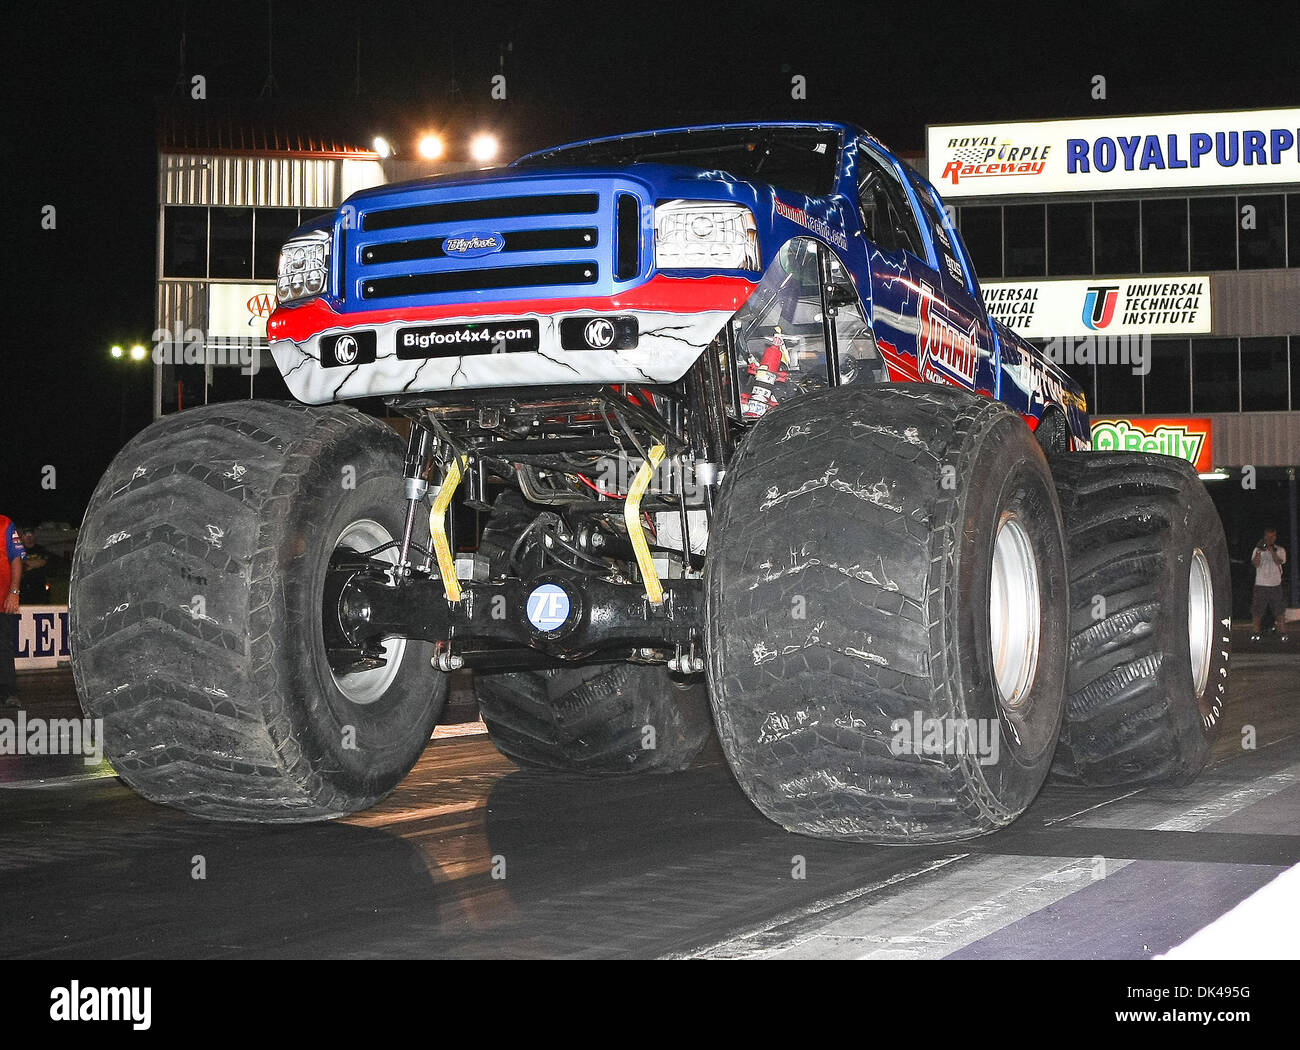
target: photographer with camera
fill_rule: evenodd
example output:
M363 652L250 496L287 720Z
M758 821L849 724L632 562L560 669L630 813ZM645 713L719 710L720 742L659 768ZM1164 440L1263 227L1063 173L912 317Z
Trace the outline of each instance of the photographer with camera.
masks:
M1257 570L1252 605L1252 641L1261 641L1261 623L1266 610L1271 610L1275 620L1274 630L1279 632L1281 642L1287 641L1285 616L1286 610L1282 584L1282 571L1287 559L1286 549L1277 544L1276 528L1270 527L1265 530L1264 538L1254 548L1251 561Z

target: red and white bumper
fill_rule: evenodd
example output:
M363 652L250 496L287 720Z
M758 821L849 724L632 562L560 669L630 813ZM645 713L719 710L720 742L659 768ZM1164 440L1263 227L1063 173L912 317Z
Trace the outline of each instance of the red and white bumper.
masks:
M275 311L268 324L269 347L292 394L303 402L317 404L352 398L468 388L591 383L668 383L680 378L753 291L756 284L742 277L720 276L697 278L658 276L616 296L474 303L339 313L322 299ZM399 357L398 332L414 328L468 325L505 330L524 321L537 323L537 349L498 353L482 342L464 348L453 343L427 350L428 356L412 357L409 345ZM623 349L563 349L560 334L561 321L574 318L633 318L636 323L636 344ZM352 334L347 353L334 353L343 334ZM363 353L355 357L355 343L362 343Z

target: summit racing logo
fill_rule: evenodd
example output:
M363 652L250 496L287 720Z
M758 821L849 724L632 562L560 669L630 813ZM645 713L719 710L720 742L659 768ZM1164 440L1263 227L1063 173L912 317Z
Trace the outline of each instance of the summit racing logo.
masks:
M963 330L942 314L942 306L936 303L932 290L923 285L919 314L920 334L918 342L917 369L923 381L954 382L973 389L979 348L975 339L976 325L973 321L969 330Z
M808 215L803 209L793 207L778 199L775 204L775 209L781 216L802 226L830 243L847 250L847 239L844 233L833 229L823 220L817 217Z
M941 177L956 186L962 178L975 178L1041 174L1045 170L1047 158L1051 149L1051 145L1017 145L1009 139L1000 140L995 136L950 138L947 144L951 158L944 167Z
M1113 319L1119 294L1119 286L1097 286L1087 288L1082 316L1084 324L1091 330L1099 330L1108 327Z

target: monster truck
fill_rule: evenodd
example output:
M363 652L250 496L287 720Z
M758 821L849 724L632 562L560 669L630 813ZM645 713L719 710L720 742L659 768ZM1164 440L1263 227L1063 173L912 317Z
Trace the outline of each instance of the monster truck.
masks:
M533 153L504 168L367 189L292 235L281 255L270 349L296 402L224 402L161 418L124 447L93 495L76 552L71 620L76 685L119 776L147 798L211 818L271 822L329 819L373 804L399 784L428 742L456 668L469 667L491 740L519 765L592 774L665 773L689 767L715 732L736 781L762 812L791 831L846 840L949 841L1003 827L1025 810L1051 769L1089 784L1189 779L1203 766L1225 692L1229 587L1223 529L1191 468L1163 456L1092 453L1082 391L1042 354L988 315L968 253L933 187L868 133L844 123L767 123L683 128L592 140ZM379 396L393 427L344 403Z

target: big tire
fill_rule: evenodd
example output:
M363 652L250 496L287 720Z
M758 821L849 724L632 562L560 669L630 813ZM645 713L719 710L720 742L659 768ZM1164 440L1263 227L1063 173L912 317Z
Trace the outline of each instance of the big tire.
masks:
M211 819L298 823L334 817L372 805L399 784L425 747L446 697L446 678L429 667L431 645L417 641L389 641L385 666L335 678L328 662L322 632L324 577L335 550L370 550L401 534L403 444L391 429L349 408L243 401L193 409L158 421L135 438L116 458L94 493L81 531L73 565L70 618L74 678L86 715L103 719L106 756L121 777L143 796Z
M474 675L481 713L495 747L518 764L535 768L595 774L681 771L692 764L713 734L706 690L703 682L673 679L664 667L616 663L563 668ZM498 496L479 544L479 553L488 558L493 577L509 573L509 555L518 536L543 508L531 506L515 488L507 488Z
M721 746L740 786L763 813L790 831L827 838L887 842L934 842L966 838L1004 826L1025 810L1048 774L1062 718L1065 678L1067 603L1064 547L1058 504L1045 456L1025 424L1001 403L939 386L910 384L869 388L845 387L795 400L759 422L728 469L711 532L706 574L709 682Z
M1210 497L1190 464L1167 456L1135 453L1075 453L1052 458L1066 525L1072 604L1067 713L1056 766L1060 776L1099 786L1161 782L1186 783L1196 776L1207 761L1224 705L1229 654L1231 596L1228 554L1222 524Z
M712 734L706 689L703 683L679 683L670 677L663 666L619 663L474 676L481 714L496 748L522 766L597 775L651 772L670 773L690 767Z

